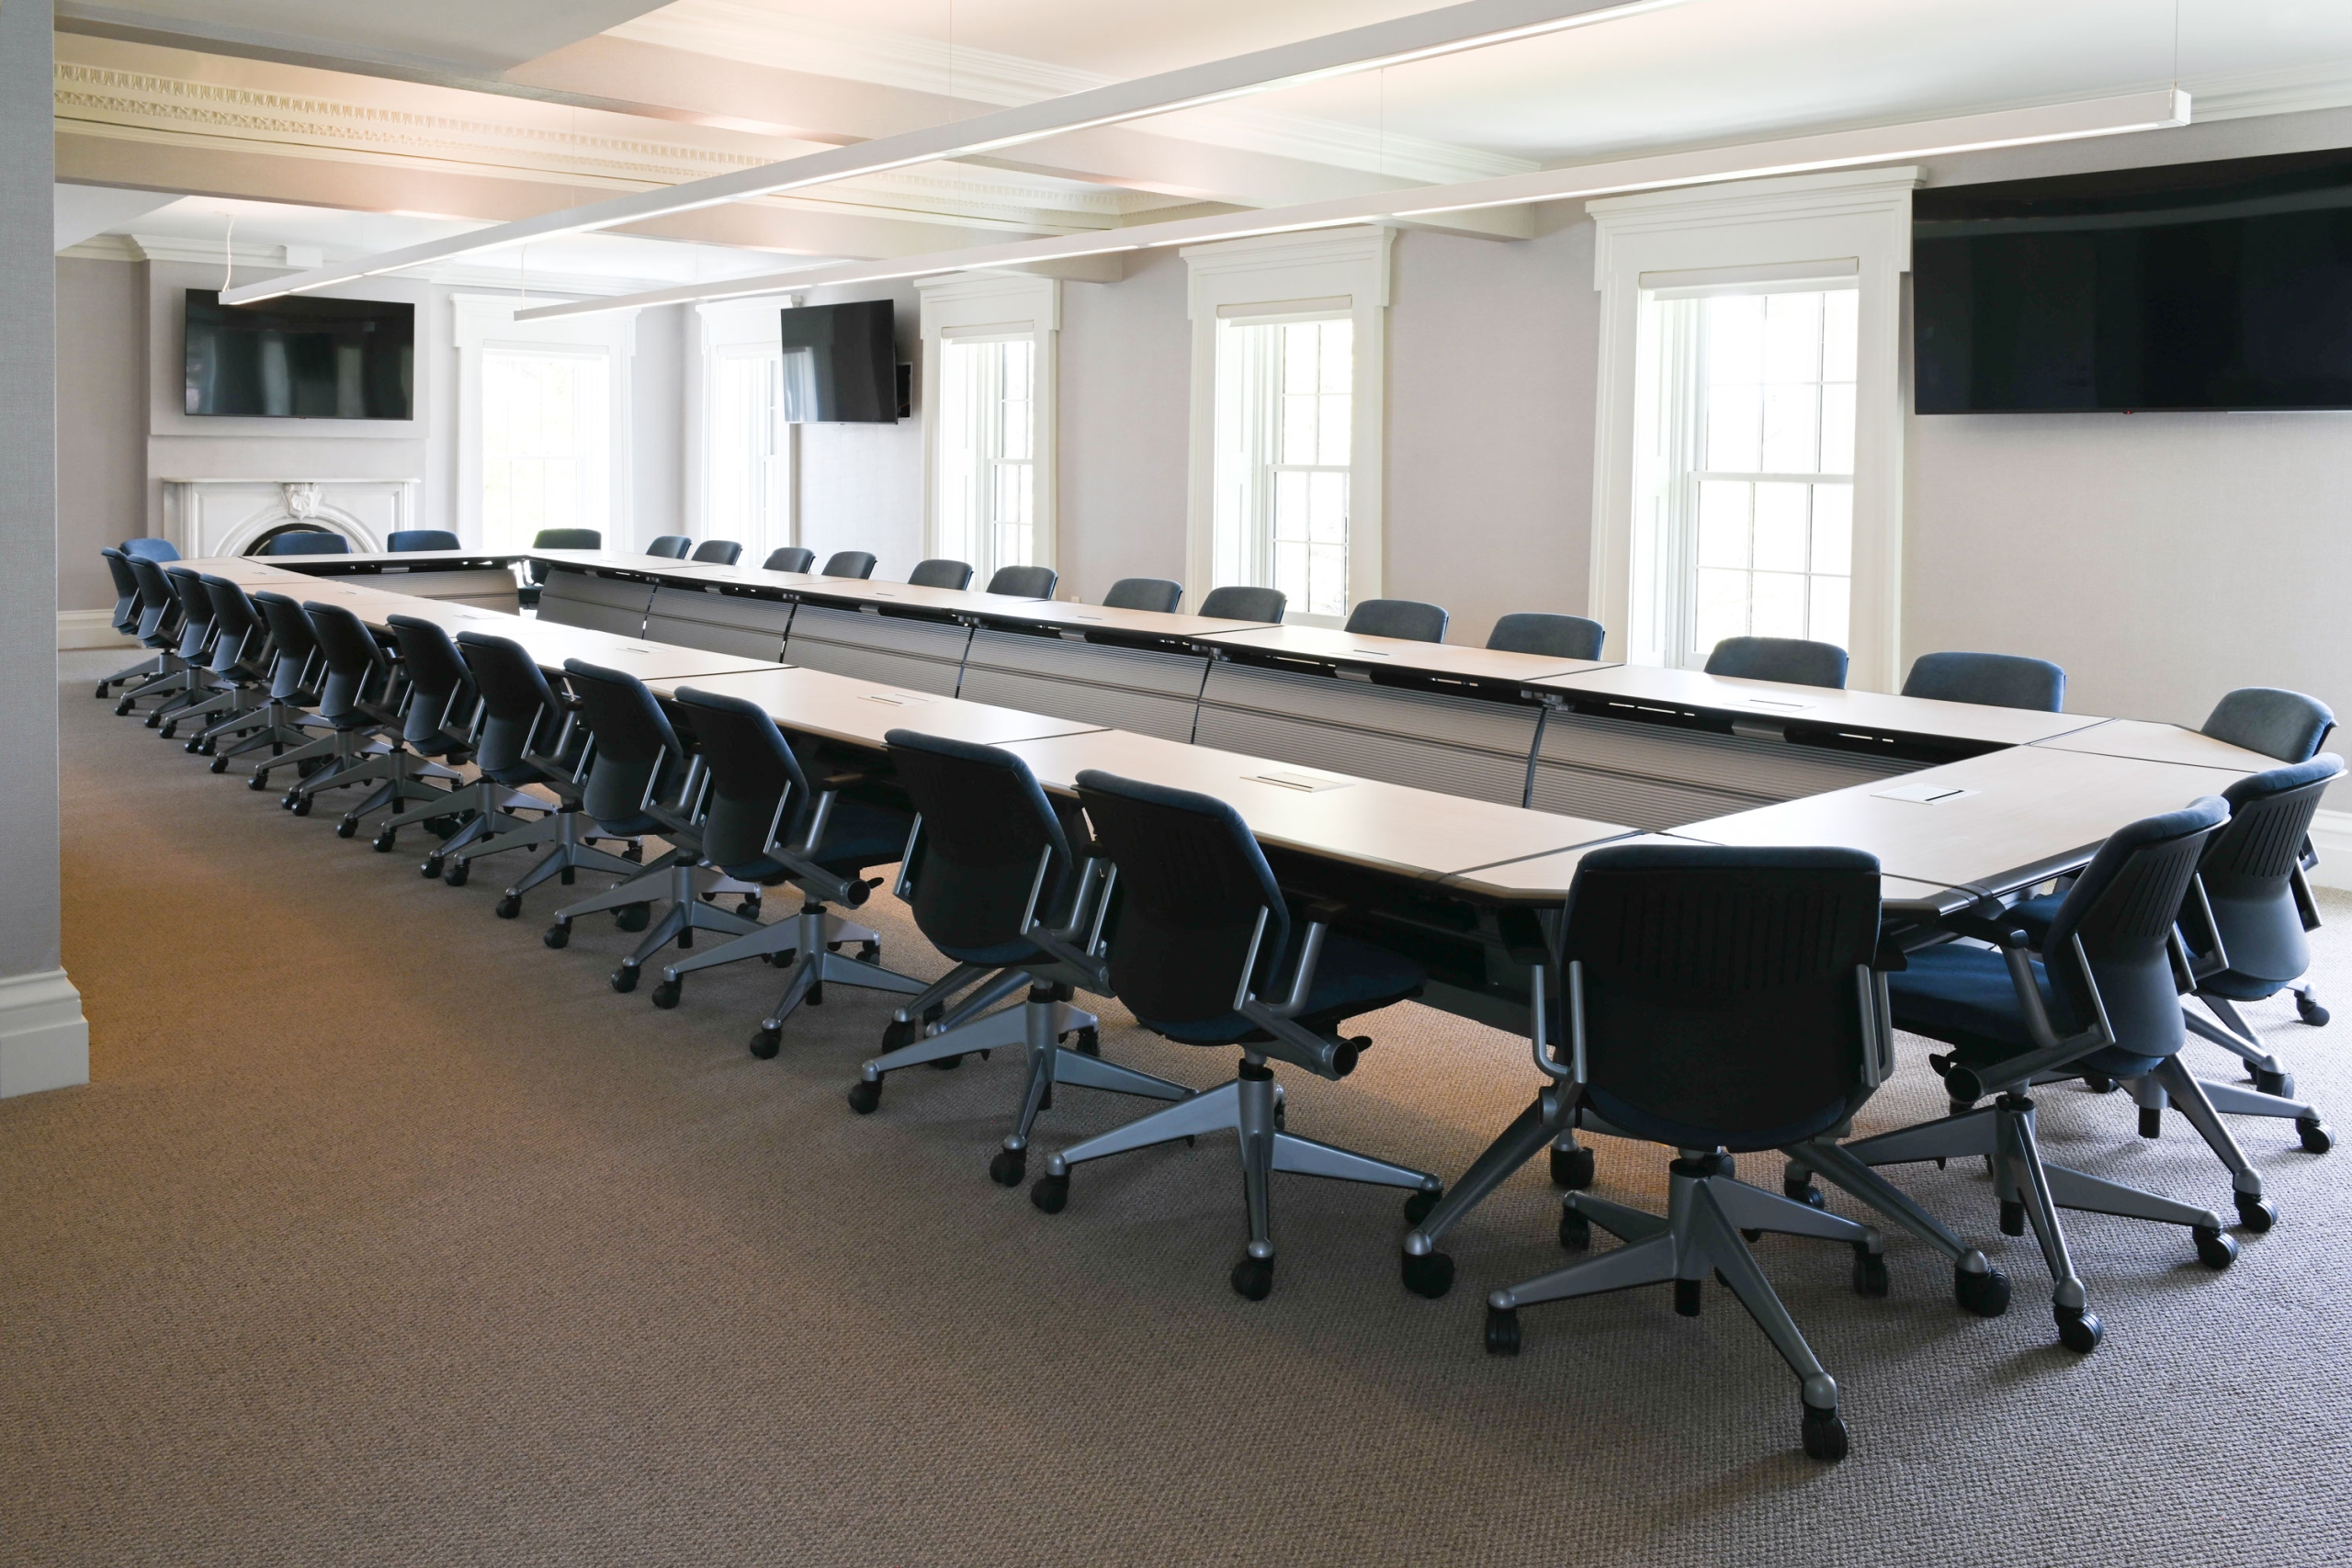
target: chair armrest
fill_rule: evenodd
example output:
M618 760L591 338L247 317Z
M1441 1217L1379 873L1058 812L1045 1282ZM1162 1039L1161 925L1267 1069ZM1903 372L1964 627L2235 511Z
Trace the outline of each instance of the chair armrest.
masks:
M2036 1048L1980 1068L1955 1066L1946 1076L1946 1083L1954 1100L1972 1100L2063 1066L2115 1043L2111 1025L2081 951L2079 939L2073 941L2073 957L2081 969L2098 1017L2095 1027L2067 1037L2059 1037L2042 1002L2030 954L2021 944L2002 949L2030 1037Z
M2290 885L2302 927L2307 931L2318 930L2322 922L2317 905L2306 874L2307 869L2316 866L2318 857L2309 853L2307 844L2306 860L2290 870Z

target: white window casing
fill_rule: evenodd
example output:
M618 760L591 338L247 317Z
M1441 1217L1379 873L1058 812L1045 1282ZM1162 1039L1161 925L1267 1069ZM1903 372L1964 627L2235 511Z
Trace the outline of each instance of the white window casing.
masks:
M1641 440L1663 393L1645 370L1660 364L1659 353L1644 354L1645 300L1701 299L1724 293L1813 292L1849 287L1857 293L1849 619L1850 685L1892 692L1900 679L1904 475L1900 325L1901 277L1909 269L1911 192L1921 183L1918 169L1906 167L1792 176L1610 198L1587 204L1597 226L1594 285L1602 295L1589 613L1624 638L1625 657L1638 662L1665 662L1653 606L1662 587L1643 581L1635 530L1657 522L1636 516L1645 480Z
M797 426L783 422L775 400L781 391L782 359L779 312L789 306L780 298L707 302L696 307L698 373L688 381L693 390L690 429L696 431L686 514L698 520L698 537L731 539L742 544L744 563L756 566L776 548L799 543Z
M997 568L1016 563L1057 567L1057 365L1061 284L1056 279L1020 274L968 274L916 281L921 299L921 405L925 412L925 554L974 565L976 586L983 586ZM1025 539L1012 536L1007 520L1026 513Z
M636 311L517 323L514 313L532 302L516 296L453 296L454 342L458 359L457 531L468 548L484 547L486 363L494 354L521 361L542 360L552 366L582 361L602 365L605 414L605 447L593 467L604 494L590 499L591 513L577 520L551 517L547 526L594 526L603 533L607 549L634 548L631 513L631 365L635 337Z

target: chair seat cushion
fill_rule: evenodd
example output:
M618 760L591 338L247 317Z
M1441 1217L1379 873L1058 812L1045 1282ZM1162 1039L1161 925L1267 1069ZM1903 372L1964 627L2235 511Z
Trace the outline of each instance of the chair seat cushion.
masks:
M903 852L912 820L909 815L869 803L838 796L818 853L810 857L826 871L842 877L854 876L872 865L896 863ZM745 864L721 867L729 876L741 880L772 884L787 880L791 874L782 863L764 856Z
M1333 931L1327 934L1307 1000L1296 1021L1311 1031L1327 1030L1350 1018L1419 994L1427 975L1415 964L1384 949ZM1232 1044L1269 1037L1238 1010L1205 1021L1177 1022L1140 1019L1146 1027L1179 1042L1206 1045ZM1303 938L1303 928L1295 927L1293 944L1279 972L1288 974Z
M1895 1027L1954 1045L1959 1064L1973 1066L1992 1064L2035 1049L2004 956L1989 948L1951 942L1909 954L1906 968L1887 976ZM2076 1067L2118 1077L2135 1077L2152 1069L2161 1059L2108 1046L2076 1062ZM2032 974L2053 1028L2063 1036L2076 1031L2070 1012L2053 992L2040 960L2032 960Z
M1723 1148L1734 1154L1781 1147L1819 1135L1843 1123L1854 1111L1856 1101L1838 1101L1803 1120L1775 1128L1744 1130L1734 1135L1724 1130L1690 1127L1643 1110L1600 1089L1587 1087L1583 1101L1617 1130L1676 1148Z
M2199 994L2215 996L2230 1001L2253 1001L2266 999L2280 991L2289 982L2248 975L2233 970L2224 970L2220 973L2200 976L2198 985Z

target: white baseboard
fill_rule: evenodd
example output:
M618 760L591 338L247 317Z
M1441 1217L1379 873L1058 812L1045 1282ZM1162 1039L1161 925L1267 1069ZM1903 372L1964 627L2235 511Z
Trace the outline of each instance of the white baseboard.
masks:
M2310 875L2310 881L2318 886L2340 889L2352 889L2352 812L2324 809L2317 811L2309 835L2319 858L2319 865Z
M135 649L141 645L134 639L124 637L113 628L111 610L57 611L57 650L62 652L88 649Z
M62 969L0 978L0 1098L85 1084L89 1082L88 1027L81 1010L79 994Z

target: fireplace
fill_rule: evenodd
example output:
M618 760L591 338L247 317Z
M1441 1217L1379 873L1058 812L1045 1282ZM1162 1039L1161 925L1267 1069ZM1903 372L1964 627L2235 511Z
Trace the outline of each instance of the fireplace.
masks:
M164 535L188 558L243 555L290 523L324 528L347 536L355 552L382 552L392 531L417 527L420 479L164 479Z

